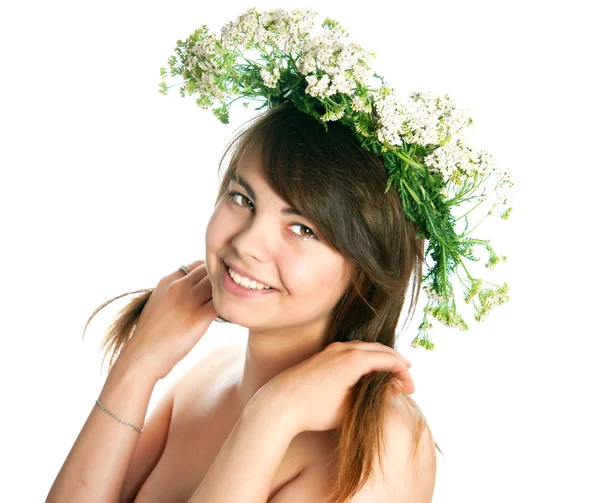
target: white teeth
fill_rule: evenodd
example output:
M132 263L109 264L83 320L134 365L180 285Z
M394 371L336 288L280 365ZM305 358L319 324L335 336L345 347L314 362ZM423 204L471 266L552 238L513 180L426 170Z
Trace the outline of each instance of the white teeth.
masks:
M230 268L229 269L229 273L233 280L238 284L246 288L251 289L259 290L266 289L270 289L270 287L254 280L247 278L241 276Z

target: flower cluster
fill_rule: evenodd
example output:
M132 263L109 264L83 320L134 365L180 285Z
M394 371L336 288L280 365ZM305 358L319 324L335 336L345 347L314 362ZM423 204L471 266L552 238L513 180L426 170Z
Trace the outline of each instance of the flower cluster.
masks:
M239 45L248 48L255 46L269 46L283 53L289 53L298 52L303 46L305 40L313 28L316 12L305 10L296 9L289 13L281 9L259 12L254 8L252 8L237 18L235 22L229 22L221 28L221 39L223 47L234 51Z
M396 96L391 89L383 87L376 96L374 105L378 116L379 128L378 138L381 142L399 146L404 142L417 144L423 146L433 145L437 146L446 144L451 138L456 138L472 121L465 110L458 110L448 95L441 97L432 96L429 92L419 92L411 93L408 99L403 100Z
M507 294L509 287L507 283L504 283L495 289L485 288L480 288L477 292L476 297L474 296L469 300L474 304L475 310L475 319L478 321L483 321L487 316L490 310L494 307L502 304L510 300Z
M228 123L231 105L239 99L260 101L270 107L289 102L321 122L326 130L329 121L339 121L354 132L364 148L380 156L389 174L387 190L393 185L398 190L406 217L417 225L421 236L427 239L426 257L431 265L421 281L428 300L421 325L413 343L432 350L434 346L429 339L429 314L445 325L464 329L469 328L457 311L452 282L457 277L464 294L464 301L473 305L476 320L482 320L492 308L507 301L508 284L497 285L473 278L466 267L465 260L478 260L473 249L484 249L488 255L486 267L491 268L507 259L493 250L488 241L471 237L469 233L491 214L506 219L510 215L507 193L513 184L509 170L499 170L489 152L474 149L467 134L473 121L467 111L457 108L448 95L435 96L427 92L414 92L405 98L398 96L371 68L375 54L350 41L346 30L336 21L326 18L321 25L321 31L315 30L316 12L302 9L261 11L252 8L222 27L220 36L213 34L205 24L185 40L177 42L175 53L169 60L169 70L162 68L160 76L184 78L170 87L163 79L159 86L165 95L169 88L178 85L182 96L196 96L196 103L202 108L213 107L214 114L224 123ZM482 220L470 229L467 215L484 203L491 204Z
M301 57L297 61L298 70L306 77L307 86L306 93L315 97L323 99L339 93L350 95L355 94L358 85L365 86L372 75L370 64L375 54L365 51L361 46L342 40L347 32L336 22L328 19L324 26L328 29L307 42L303 48Z

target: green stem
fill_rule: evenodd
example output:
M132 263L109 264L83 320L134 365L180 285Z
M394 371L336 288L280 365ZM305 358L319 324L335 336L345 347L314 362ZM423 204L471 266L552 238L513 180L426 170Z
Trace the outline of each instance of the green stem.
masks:
M174 84L171 85L166 87L166 89L171 89L173 87L178 86L182 86L180 85L184 84L190 80L188 79L181 82Z
M459 279L460 282L464 288L469 288L469 284L465 281L457 271L456 274ZM464 268L464 265L463 266Z
M479 186L491 175L488 175L480 180L479 183L469 184L463 185L462 190L453 198L447 202L451 205L456 205L468 201L473 197L471 197L464 199L463 196L471 194L479 188Z
M417 195L410 187L403 178L401 181L413 198L420 206L421 202Z
M484 218L477 224L473 227L467 232L462 234L461 237L465 237L467 236L481 224L485 219L486 218Z
M485 281L481 284L484 285L482 284L489 285L495 287L496 287L497 290L500 286L500 285L493 283Z
M415 161L409 157L405 155L397 148L392 146L387 142L383 144L395 155L403 160L413 167L423 170L427 170L426 166L423 165Z
M461 256L460 258L459 256L459 260L464 270L471 281L474 281L474 279L470 274L464 263Z
M482 200L474 206L468 211L459 217L456 218L456 220L459 220L463 218L473 211L474 210L485 201L483 200Z
M469 235L474 230L486 220L486 219L496 206L496 203L494 203L494 204L485 217L466 233L462 234L461 237L465 237Z

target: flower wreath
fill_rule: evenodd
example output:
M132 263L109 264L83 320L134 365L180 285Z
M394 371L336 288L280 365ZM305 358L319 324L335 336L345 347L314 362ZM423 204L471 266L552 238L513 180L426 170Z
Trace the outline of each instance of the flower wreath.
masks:
M406 218L417 224L419 237L427 238L426 260L428 270L421 279L428 300L424 310L424 316L412 345L434 350L428 331L432 326L429 315L446 325L464 330L469 328L458 312L451 280L454 274L459 280L465 302L473 305L476 321L482 321L492 308L507 301L508 285L485 282L469 273L464 260L479 261L474 249L485 249L488 259L485 266L490 269L507 258L494 251L487 240L473 238L469 234L487 217L493 215L507 219L512 209L507 205L507 191L513 184L509 170L498 171L489 152L473 150L466 133L472 121L465 111L457 109L448 96L436 97L427 92L415 92L403 100L369 67L375 55L348 40L348 34L337 21L326 18L319 33L312 33L316 12L303 9L262 11L251 8L232 22L224 24L219 38L205 25L177 44L174 55L168 59L169 72L161 67L161 78L180 76L184 80L168 87L164 80L159 85L163 95L172 87L179 86L182 97L197 95L196 104L204 109L214 106L213 113L227 125L231 104L240 99L258 100L264 102L258 109L291 102L301 111L319 120L327 130L327 121L339 121L353 130L363 147L382 159L389 176L386 193L392 184L398 190ZM477 207L491 200L491 206L482 220L470 229L467 216ZM461 206L462 216L456 216L452 210Z

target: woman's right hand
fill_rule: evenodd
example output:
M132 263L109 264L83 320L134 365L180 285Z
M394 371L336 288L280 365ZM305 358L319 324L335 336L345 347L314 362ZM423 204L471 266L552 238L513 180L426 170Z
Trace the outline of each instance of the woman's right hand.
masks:
M207 272L204 260L196 260L189 265L190 271L187 275L179 269L164 277L157 284L143 309L132 336L123 348L115 364L127 369L135 368L157 380L166 377L175 365L186 356L199 341L218 314L214 308L212 298L212 287Z

